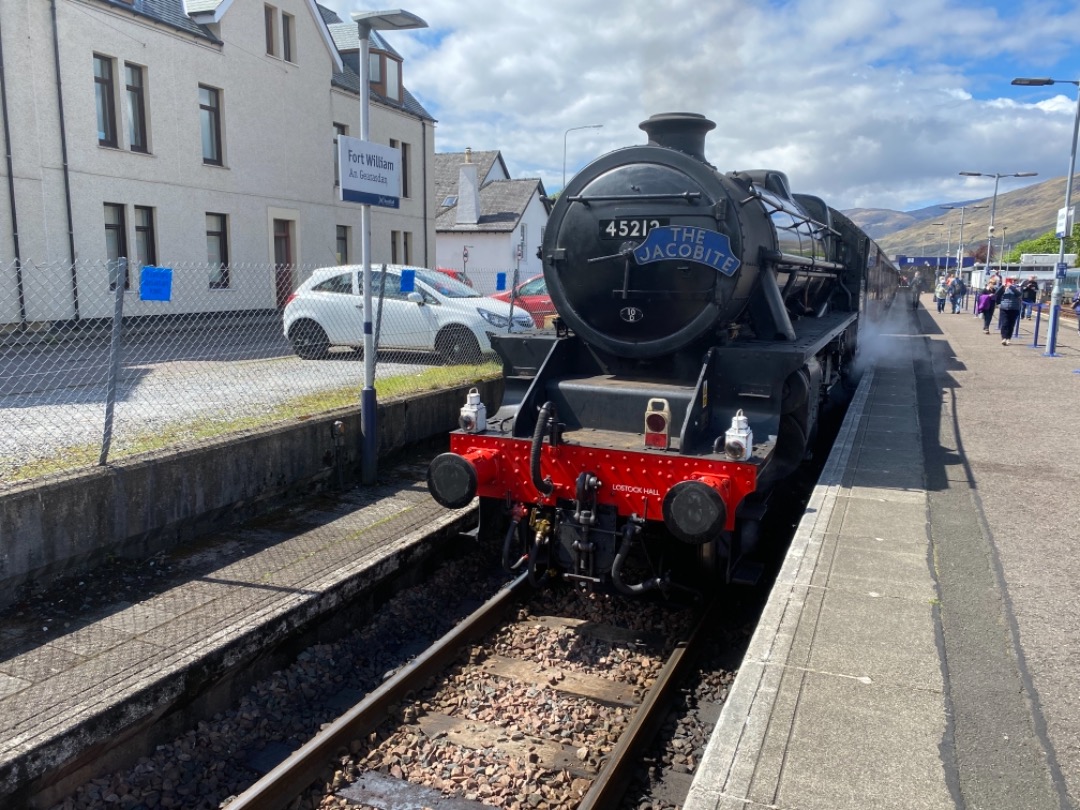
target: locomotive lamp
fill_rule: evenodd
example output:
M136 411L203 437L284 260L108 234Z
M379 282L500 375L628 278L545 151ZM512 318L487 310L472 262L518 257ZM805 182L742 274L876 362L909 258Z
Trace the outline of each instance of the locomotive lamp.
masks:
M658 398L649 399L646 411L644 440L647 447L665 450L669 448L670 438L670 427L671 415L669 403L666 399Z
M1076 157L1078 134L1080 130L1080 80L1058 80L1050 78L1017 78L1012 81L1012 85L1027 86L1046 86L1058 83L1066 83L1078 86L1077 105L1074 121L1071 151L1065 190L1064 225L1060 232L1059 252L1051 298L1051 307L1047 338L1047 350L1043 356L1052 357L1059 356L1055 353L1060 309L1062 298L1062 280L1065 276L1066 267L1065 260L1066 239L1071 237L1071 196Z

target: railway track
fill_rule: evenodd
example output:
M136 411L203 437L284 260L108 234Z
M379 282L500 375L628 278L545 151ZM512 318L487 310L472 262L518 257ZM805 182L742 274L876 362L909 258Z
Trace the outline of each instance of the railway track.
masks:
M674 691L710 625L715 623L714 610L635 605L569 592L561 597L534 590L521 576L227 805L232 810L266 810L289 807L462 807L482 803L509 808L577 808L581 810L616 807L643 747L655 735Z

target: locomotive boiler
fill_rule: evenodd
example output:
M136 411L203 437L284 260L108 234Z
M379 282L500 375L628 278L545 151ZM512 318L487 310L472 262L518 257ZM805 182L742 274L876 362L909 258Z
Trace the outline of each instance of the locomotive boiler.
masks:
M590 163L569 182L553 208L540 250L547 286L559 315L556 331L491 336L506 376L506 395L499 411L481 422L466 417L450 438L450 451L433 459L428 472L428 488L439 504L458 509L479 496L480 536L501 541L506 568L526 566L537 583L552 575L632 593L679 586L701 572L730 581L753 581L756 570L752 555L770 498L784 497L782 483L807 456L825 400L851 370L861 320L890 305L899 274L864 232L818 197L791 193L785 174L770 169L721 173L705 159L705 138L716 124L696 113L655 114L641 125L649 143L618 149Z

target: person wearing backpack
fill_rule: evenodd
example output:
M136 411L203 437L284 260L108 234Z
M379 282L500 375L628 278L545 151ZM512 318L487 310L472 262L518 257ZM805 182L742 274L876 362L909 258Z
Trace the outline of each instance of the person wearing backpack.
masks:
M949 290L949 295L952 306L952 314L958 314L961 310L964 296L966 292L966 286L963 280L957 274L952 280Z
M948 288L948 284L952 280L943 278L939 280L935 290L935 301L938 313L943 313L945 305L949 295Z

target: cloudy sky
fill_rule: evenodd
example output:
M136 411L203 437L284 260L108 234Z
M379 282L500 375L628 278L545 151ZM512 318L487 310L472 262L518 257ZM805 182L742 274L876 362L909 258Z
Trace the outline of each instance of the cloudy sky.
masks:
M1033 88L1009 85L1015 76L1080 80L1080 4L1073 0L574 0L511 2L486 0L413 0L404 7L428 21L427 31L389 33L386 38L405 57L404 83L437 119L436 151L500 149L513 177L541 177L549 193L562 187L564 138L567 176L607 150L645 142L637 123L660 111L700 112L718 124L706 141L706 156L720 171L769 167L787 172L794 190L818 195L839 208L877 207L907 210L941 202L990 196L994 179L958 177L958 171L1001 172L1038 171L1039 178L1001 180L1001 192L1067 173L1077 96L1075 83ZM369 7L344 0L320 0L348 20L349 12ZM594 124L603 127L565 132L568 128Z

